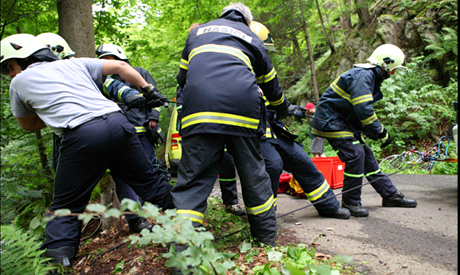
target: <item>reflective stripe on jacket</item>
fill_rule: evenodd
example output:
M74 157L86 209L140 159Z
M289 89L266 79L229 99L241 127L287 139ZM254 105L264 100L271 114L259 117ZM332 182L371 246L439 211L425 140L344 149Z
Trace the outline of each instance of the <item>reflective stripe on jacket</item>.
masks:
M383 78L379 67L355 67L337 78L326 90L319 100L315 113L311 122L311 134L315 137L317 136L332 139L342 139L351 138L359 132L363 132L371 138L376 139L383 129L375 113L372 105L379 100L383 98L380 88Z
M183 91L182 124L181 133L183 137L199 133L212 133L254 137L262 135L265 131L265 114L263 101L258 92L258 84L267 98L275 109L284 110L289 104L280 85L274 68L260 38L250 30L242 14L233 10L219 19L211 21L193 29L190 33L182 53L179 72L176 78Z

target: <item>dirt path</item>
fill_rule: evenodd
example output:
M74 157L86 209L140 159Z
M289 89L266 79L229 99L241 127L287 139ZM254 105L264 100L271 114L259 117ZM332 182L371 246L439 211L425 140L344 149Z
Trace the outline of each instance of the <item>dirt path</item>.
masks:
M319 217L313 207L309 207L278 219L278 226L284 228L295 230L298 237L309 243L318 243L317 252L333 255L347 255L352 257L361 274L375 274L379 275L394 274L421 274L431 275L458 274L458 191L457 176L403 175L395 175L391 177L396 187L408 197L418 200L418 205L416 209L388 208L381 207L381 198L369 184L363 187L362 204L370 210L370 217L362 218L353 217L349 220L341 220ZM307 200L284 194L279 194L277 215L281 215L310 204ZM335 189L335 194L341 193L341 189Z

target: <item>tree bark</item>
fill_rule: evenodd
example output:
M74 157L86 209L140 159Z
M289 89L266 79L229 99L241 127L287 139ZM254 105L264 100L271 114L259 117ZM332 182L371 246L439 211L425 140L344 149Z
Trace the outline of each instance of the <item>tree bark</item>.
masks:
M57 2L59 29L59 33L66 41L74 52L76 57L95 57L95 46L93 22L92 9L92 0L81 0L77 1L73 0L58 0Z
M53 177L52 172L48 164L48 158L46 154L46 148L43 142L43 139L41 134L41 130L35 130L35 136L36 136L38 152L40 157L40 160L44 174L49 184L47 187L47 191L49 191L52 195L53 188L52 188L54 181Z
M355 0L356 10L357 13L359 18L358 25L358 29L367 27L371 21L371 19L366 0Z
M99 182L101 191L101 205L108 206L112 204L111 208L116 208L120 209L120 203L117 197L115 190L116 185L111 176L107 173ZM102 218L102 225L101 227L103 231L110 228L115 227L119 224L119 219L111 217L112 218Z
M342 29L345 30L345 33L352 28L351 18L350 16L350 12L348 8L347 8L345 12L344 11L344 15L340 16L340 20ZM344 0L343 3L344 6L349 6L349 0Z
M306 39L309 56L310 62L311 72L313 87L316 103L318 103L319 99L318 87L317 86L315 68L312 50L310 41L306 22L304 14L304 10L302 4L303 3L299 0L300 10L301 12L302 24L305 35L305 39Z
M324 22L322 16L320 8L318 1L319 0L315 0L317 9L321 24L323 34L326 40L326 42L329 47L331 51L331 54L335 53L336 51L335 47L331 41L331 40L327 34L324 26Z

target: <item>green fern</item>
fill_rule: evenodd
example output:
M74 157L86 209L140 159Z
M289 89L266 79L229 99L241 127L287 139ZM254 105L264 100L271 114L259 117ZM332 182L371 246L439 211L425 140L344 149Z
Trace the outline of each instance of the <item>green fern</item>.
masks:
M1 226L1 274L17 275L32 274L36 275L49 274L47 273L57 267L46 266L46 262L51 259L49 258L40 257L44 250L39 250L40 243L34 240L34 238L20 229L10 225Z

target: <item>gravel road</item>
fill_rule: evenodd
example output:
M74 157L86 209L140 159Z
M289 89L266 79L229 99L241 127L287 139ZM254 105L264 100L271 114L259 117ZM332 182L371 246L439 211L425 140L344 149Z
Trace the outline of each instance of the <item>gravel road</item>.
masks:
M370 185L363 186L362 205L370 210L370 216L364 218L352 217L348 220L342 220L319 217L313 207L309 207L285 216L278 219L278 226L284 228L295 230L298 237L309 243L317 243L316 250L322 253L332 255L347 255L351 257L358 271L363 274L374 274L381 275L394 274L443 275L458 274L458 176L426 175L395 175L390 178L396 186L406 197L416 199L418 203L417 208L387 208L381 206L381 198ZM310 204L308 200L298 198L285 194L278 194L278 216ZM335 189L335 194L341 193L342 189Z

